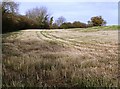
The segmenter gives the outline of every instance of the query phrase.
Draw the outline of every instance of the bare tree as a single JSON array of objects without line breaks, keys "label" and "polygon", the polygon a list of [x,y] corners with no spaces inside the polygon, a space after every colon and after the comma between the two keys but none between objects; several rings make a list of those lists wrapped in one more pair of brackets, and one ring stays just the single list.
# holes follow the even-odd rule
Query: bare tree
[{"label": "bare tree", "polygon": [[38,23],[40,23],[38,24],[42,27],[44,27],[48,26],[50,15],[48,12],[47,8],[45,7],[40,7],[38,8],[37,6],[36,8],[30,9],[26,12],[26,16],[29,18],[33,19],[34,20]]},{"label": "bare tree", "polygon": [[13,1],[14,0],[4,0],[2,3],[2,13],[9,13],[18,14],[18,8],[19,4],[18,3]]},{"label": "bare tree", "polygon": [[59,26],[63,24],[66,20],[63,16],[60,16],[56,21],[57,25]]}]

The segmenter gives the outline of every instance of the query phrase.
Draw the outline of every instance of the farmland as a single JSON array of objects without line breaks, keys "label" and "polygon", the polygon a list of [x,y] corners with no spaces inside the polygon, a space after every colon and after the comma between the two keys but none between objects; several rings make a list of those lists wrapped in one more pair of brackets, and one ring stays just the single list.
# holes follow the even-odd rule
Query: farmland
[{"label": "farmland", "polygon": [[104,27],[98,28],[100,27],[95,27],[91,28],[81,28],[67,29],[41,30],[31,29],[23,30],[16,32],[14,32],[3,34],[2,38],[2,42],[3,70],[3,87],[71,87],[117,87],[118,83],[118,30],[115,29],[117,28]]}]

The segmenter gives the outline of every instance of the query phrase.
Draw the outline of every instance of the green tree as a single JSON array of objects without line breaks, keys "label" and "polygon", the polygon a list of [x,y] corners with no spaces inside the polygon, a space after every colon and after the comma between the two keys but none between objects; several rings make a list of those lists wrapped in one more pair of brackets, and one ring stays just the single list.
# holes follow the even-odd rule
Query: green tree
[{"label": "green tree", "polygon": [[48,15],[46,15],[43,22],[43,28],[49,28],[49,20],[48,17],[49,19]]},{"label": "green tree", "polygon": [[53,17],[51,17],[50,20],[50,30],[52,28],[53,22]]},{"label": "green tree", "polygon": [[90,22],[89,20],[88,22],[90,23],[87,24],[92,24],[94,26],[102,26],[106,25],[107,22],[101,17],[103,16],[94,16],[96,17],[92,17]]}]

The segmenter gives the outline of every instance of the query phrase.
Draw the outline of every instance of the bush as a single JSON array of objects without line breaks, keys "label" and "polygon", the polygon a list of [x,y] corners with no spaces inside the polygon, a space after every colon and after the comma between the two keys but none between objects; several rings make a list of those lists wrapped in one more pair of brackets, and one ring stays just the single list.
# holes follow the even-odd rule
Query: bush
[{"label": "bush", "polygon": [[16,31],[23,29],[32,28],[37,28],[38,27],[37,23],[32,20],[27,18],[28,17],[22,16],[20,14],[20,16],[12,14],[13,13],[4,13],[2,16],[2,33],[4,33]]},{"label": "bush", "polygon": [[73,22],[73,27],[76,28],[86,28],[88,26],[86,24],[78,21],[74,21],[76,22]]},{"label": "bush", "polygon": [[35,28],[39,28],[38,23],[37,25],[37,21],[36,23],[35,21],[24,16],[19,16],[20,20],[19,25],[21,26],[18,28],[23,29]]},{"label": "bush", "polygon": [[55,23],[53,23],[52,28],[53,29],[58,29],[60,27]]},{"label": "bush", "polygon": [[64,23],[59,27],[65,29],[72,28],[73,28],[73,27],[72,23],[69,22],[65,23]]}]

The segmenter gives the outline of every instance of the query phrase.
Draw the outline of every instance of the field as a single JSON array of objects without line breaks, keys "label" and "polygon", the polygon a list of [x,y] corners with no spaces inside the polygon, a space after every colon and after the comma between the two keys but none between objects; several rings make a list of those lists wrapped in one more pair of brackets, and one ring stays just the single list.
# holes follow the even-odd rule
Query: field
[{"label": "field", "polygon": [[3,87],[57,87],[67,87],[71,88],[76,87],[117,87],[118,85],[118,32],[119,31],[114,28],[106,27],[92,27],[94,28],[89,28],[83,29],[85,28],[68,29],[40,30],[30,29],[23,31],[13,32],[5,34],[3,34],[2,51],[4,52],[2,53],[3,59]]}]

